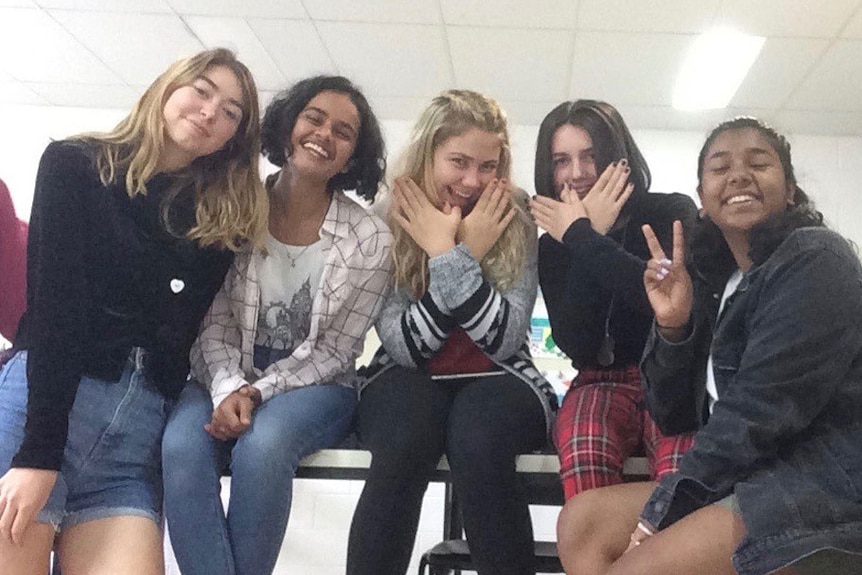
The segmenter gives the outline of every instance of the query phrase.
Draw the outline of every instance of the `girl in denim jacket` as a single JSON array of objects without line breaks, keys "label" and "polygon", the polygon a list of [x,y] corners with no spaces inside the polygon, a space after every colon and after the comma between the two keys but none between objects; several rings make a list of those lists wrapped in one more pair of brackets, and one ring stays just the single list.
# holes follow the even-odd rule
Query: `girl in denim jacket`
[{"label": "girl in denim jacket", "polygon": [[673,252],[669,260],[648,227],[643,230],[653,254],[643,278],[656,320],[642,360],[646,402],[658,425],[667,433],[698,429],[694,445],[684,456],[678,472],[663,479],[655,490],[646,485],[617,486],[585,494],[566,505],[559,522],[560,554],[569,572],[588,573],[789,575],[862,573],[862,352],[862,269],[851,244],[823,226],[822,218],[796,183],[788,143],[780,135],[753,118],[738,118],[717,126],[701,150],[698,166],[702,219],[688,245],[691,256],[686,267],[681,224],[676,223]]}]

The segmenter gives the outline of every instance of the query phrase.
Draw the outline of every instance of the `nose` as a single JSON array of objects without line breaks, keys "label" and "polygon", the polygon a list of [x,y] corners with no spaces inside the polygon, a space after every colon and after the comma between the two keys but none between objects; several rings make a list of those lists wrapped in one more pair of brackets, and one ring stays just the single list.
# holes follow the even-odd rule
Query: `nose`
[{"label": "nose", "polygon": [[330,121],[326,121],[319,125],[315,131],[319,137],[325,140],[330,140],[332,133],[332,125]]},{"label": "nose", "polygon": [[728,183],[736,185],[745,185],[751,181],[751,175],[746,166],[741,163],[734,163],[731,167],[728,177]]},{"label": "nose", "polygon": [[479,175],[478,167],[474,166],[466,170],[462,179],[462,185],[469,188],[477,188],[481,186],[481,181]]},{"label": "nose", "polygon": [[216,115],[218,108],[218,103],[213,98],[202,103],[201,108],[201,114],[205,119],[209,120],[213,119]]}]

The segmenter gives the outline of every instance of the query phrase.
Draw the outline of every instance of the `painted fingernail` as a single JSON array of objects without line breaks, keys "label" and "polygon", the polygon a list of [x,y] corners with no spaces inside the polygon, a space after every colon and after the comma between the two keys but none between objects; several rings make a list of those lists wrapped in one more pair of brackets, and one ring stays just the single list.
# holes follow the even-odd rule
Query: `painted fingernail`
[{"label": "painted fingernail", "polygon": [[666,258],[661,260],[658,263],[664,267],[668,267],[672,265],[672,261]]},{"label": "painted fingernail", "polygon": [[624,166],[627,166],[628,164],[627,159],[624,158],[620,160],[620,164]]}]

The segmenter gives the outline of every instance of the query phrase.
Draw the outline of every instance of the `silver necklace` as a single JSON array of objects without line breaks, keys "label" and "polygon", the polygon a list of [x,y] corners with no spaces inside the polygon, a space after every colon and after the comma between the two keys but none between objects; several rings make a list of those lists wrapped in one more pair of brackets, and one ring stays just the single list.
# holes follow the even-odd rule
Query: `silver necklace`
[{"label": "silver necklace", "polygon": [[283,253],[288,260],[289,260],[290,268],[296,268],[296,263],[305,253],[313,244],[305,246],[300,250],[298,254],[294,256],[287,252],[289,251],[284,249]]}]

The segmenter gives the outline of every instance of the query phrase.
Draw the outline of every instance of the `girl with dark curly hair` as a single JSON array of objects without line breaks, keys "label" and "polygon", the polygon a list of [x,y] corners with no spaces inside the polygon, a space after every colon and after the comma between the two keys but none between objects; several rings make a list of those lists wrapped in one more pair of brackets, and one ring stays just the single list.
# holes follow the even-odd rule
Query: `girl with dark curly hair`
[{"label": "girl with dark curly hair", "polygon": [[[240,253],[203,323],[191,355],[194,382],[186,387],[169,421],[163,442],[166,512],[177,561],[184,575],[265,575],[274,569],[288,521],[294,475],[302,457],[340,442],[351,429],[357,399],[355,362],[362,349],[366,333],[377,317],[390,283],[390,233],[386,224],[344,194],[347,189],[372,202],[384,172],[384,148],[377,120],[361,92],[343,77],[321,76],[304,80],[274,98],[263,119],[263,151],[267,158],[282,169],[265,181],[271,205],[265,249]],[[220,472],[229,461],[231,473],[230,505],[225,516],[219,495]]]}]

